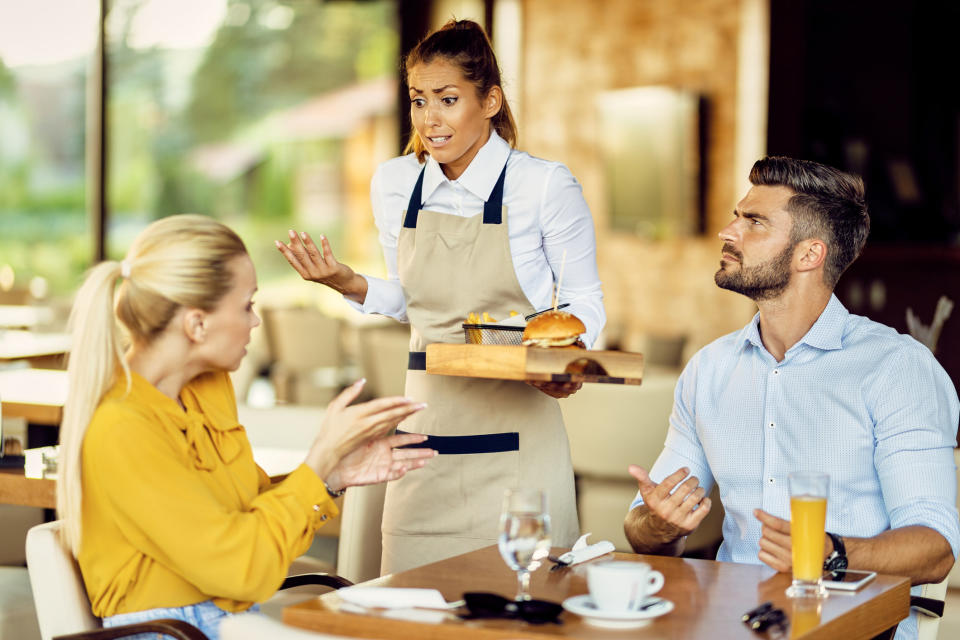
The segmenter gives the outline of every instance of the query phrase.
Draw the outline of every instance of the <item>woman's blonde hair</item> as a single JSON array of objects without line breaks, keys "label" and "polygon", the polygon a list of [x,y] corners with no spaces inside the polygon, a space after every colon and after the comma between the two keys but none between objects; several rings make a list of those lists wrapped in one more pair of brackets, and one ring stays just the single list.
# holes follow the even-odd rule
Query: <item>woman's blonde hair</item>
[{"label": "woman's blonde hair", "polygon": [[92,268],[78,292],[69,320],[72,339],[68,368],[69,389],[60,432],[57,497],[58,516],[63,520],[64,542],[76,556],[79,552],[81,533],[82,491],[81,453],[86,430],[103,396],[116,382],[121,369],[130,387],[130,371],[124,359],[125,347],[132,343],[148,344],[162,332],[180,307],[197,308],[211,312],[233,285],[233,275],[228,265],[234,257],[247,254],[242,240],[226,226],[206,216],[187,214],[167,217],[152,223],[139,234],[122,262],[106,261]]},{"label": "woman's blonde hair", "polygon": [[[503,93],[500,69],[490,41],[482,27],[472,20],[450,20],[442,27],[428,36],[409,52],[404,62],[404,77],[416,66],[429,63],[438,58],[459,68],[463,75],[475,88],[478,96],[482,101],[493,87],[499,87]],[[500,111],[492,117],[491,122],[498,135],[515,148],[518,139],[517,127],[505,95],[504,94]],[[427,151],[415,128],[411,126],[410,136],[404,153],[416,153],[418,160],[423,163]]]}]

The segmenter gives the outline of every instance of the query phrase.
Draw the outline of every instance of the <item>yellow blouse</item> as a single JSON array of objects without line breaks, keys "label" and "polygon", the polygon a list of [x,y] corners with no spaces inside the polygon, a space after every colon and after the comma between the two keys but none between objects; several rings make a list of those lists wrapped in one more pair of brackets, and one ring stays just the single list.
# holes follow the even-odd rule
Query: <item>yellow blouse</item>
[{"label": "yellow blouse", "polygon": [[179,395],[187,411],[135,373],[128,394],[125,376],[105,395],[90,423],[82,449],[82,535],[78,560],[94,614],[100,617],[160,607],[184,606],[210,599],[226,611],[240,611],[269,598],[280,586],[292,561],[307,550],[318,527],[339,513],[320,478],[304,464],[275,486],[254,461],[245,430],[238,422],[235,397],[228,373],[203,374],[189,383]]}]

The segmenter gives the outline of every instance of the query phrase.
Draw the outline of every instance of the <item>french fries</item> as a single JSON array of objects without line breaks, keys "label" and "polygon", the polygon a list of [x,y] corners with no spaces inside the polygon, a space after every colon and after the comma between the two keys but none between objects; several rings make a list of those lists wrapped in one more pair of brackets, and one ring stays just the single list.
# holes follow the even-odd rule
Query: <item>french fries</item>
[{"label": "french fries", "polygon": [[[479,314],[473,312],[469,312],[466,319],[465,325],[493,324],[499,322],[488,313],[484,311]],[[482,344],[482,329],[469,327],[464,330],[468,344]],[[511,310],[508,315],[512,317],[520,315],[517,311]]]}]

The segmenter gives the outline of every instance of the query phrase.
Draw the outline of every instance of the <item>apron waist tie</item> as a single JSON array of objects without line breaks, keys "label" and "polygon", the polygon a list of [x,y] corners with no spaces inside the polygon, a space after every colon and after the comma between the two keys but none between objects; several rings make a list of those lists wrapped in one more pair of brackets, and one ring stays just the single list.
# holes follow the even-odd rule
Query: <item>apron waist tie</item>
[{"label": "apron waist tie", "polygon": [[426,351],[410,351],[408,357],[408,370],[426,370]]},{"label": "apron waist tie", "polygon": [[[457,436],[442,436],[428,435],[426,441],[397,448],[431,448],[437,451],[439,455],[496,453],[514,451],[519,451],[519,432],[505,432],[503,433],[481,434]],[[400,434],[409,433],[398,429],[395,433]]]}]

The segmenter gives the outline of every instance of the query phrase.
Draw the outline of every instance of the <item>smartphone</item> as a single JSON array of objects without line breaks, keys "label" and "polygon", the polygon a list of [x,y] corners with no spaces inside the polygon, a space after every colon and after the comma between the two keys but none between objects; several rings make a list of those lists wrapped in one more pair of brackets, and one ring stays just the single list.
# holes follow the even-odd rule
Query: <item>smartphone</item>
[{"label": "smartphone", "polygon": [[828,589],[851,591],[857,591],[877,576],[874,571],[844,570],[838,570],[830,572],[824,572],[822,576],[823,584]]}]

